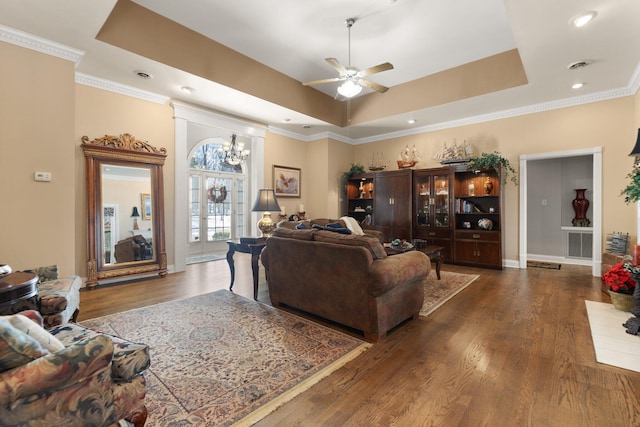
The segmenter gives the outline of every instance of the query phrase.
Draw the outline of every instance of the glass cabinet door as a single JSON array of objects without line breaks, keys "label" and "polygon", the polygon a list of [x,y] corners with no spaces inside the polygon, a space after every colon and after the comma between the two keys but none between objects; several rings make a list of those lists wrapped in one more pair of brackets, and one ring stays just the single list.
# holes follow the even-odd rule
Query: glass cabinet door
[{"label": "glass cabinet door", "polygon": [[449,208],[450,202],[449,179],[448,175],[435,175],[433,178],[433,182],[434,186],[433,191],[435,196],[434,199],[434,218],[433,222],[436,227],[449,227],[450,215]]},{"label": "glass cabinet door", "polygon": [[419,226],[431,226],[432,224],[430,204],[431,206],[431,176],[427,175],[420,176],[416,176],[415,179],[416,211],[417,218],[415,223]]}]

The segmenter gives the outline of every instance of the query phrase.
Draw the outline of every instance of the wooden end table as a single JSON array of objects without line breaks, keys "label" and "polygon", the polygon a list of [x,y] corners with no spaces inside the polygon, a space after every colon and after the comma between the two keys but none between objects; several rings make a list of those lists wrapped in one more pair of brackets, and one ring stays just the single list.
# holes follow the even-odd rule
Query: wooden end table
[{"label": "wooden end table", "polygon": [[230,268],[231,276],[231,281],[229,290],[232,291],[235,279],[235,267],[233,258],[234,252],[246,253],[251,254],[251,264],[253,277],[254,295],[254,300],[257,300],[258,292],[259,262],[259,258],[262,251],[266,245],[266,239],[261,237],[257,238],[249,237],[244,237],[237,241],[227,241],[228,247],[226,258]]},{"label": "wooden end table", "polygon": [[13,314],[20,311],[28,309],[38,309],[38,289],[37,291],[38,277],[36,274],[21,272],[15,272],[0,278],[0,314],[5,315]]}]

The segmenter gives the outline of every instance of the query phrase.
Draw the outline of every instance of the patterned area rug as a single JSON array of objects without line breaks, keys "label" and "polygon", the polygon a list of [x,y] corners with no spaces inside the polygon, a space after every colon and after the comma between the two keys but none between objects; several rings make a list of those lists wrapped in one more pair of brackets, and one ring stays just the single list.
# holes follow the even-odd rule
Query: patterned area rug
[{"label": "patterned area rug", "polygon": [[133,310],[81,322],[85,326],[134,341],[147,343],[150,347],[152,366],[146,371],[147,387],[146,405],[150,412],[146,427],[163,426],[226,426],[235,423],[251,425],[363,352],[370,346],[358,339],[291,314],[237,295],[225,290],[213,293]]},{"label": "patterned area rug", "polygon": [[425,282],[424,291],[425,289],[425,296],[423,306],[419,315],[426,317],[472,283],[479,278],[479,275],[472,275],[441,271],[441,280],[437,280],[435,271],[432,271]]}]

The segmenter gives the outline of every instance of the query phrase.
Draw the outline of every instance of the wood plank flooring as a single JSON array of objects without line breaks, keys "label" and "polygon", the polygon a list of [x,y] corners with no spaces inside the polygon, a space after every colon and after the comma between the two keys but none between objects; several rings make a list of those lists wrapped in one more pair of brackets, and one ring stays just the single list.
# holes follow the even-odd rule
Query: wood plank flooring
[{"label": "wood plank flooring", "polygon": [[[599,279],[591,277],[589,268],[562,266],[561,270],[534,268],[497,271],[444,265],[443,270],[481,274],[477,281],[428,317],[405,323],[362,355],[258,422],[256,426],[604,426],[640,426],[640,374],[596,363],[584,300],[610,301],[601,291]],[[104,315],[142,306],[228,288],[229,270],[225,260],[187,266],[187,272],[137,282],[102,287],[81,293],[80,320]],[[248,255],[236,253],[236,293],[252,298],[251,272]],[[259,301],[269,303],[262,269]]]}]

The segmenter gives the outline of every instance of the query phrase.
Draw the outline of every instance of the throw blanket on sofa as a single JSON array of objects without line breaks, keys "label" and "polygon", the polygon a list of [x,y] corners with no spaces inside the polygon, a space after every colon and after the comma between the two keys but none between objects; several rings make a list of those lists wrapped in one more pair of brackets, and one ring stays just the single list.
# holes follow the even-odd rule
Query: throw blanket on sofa
[{"label": "throw blanket on sofa", "polygon": [[363,235],[365,234],[360,226],[357,221],[352,217],[346,216],[344,216],[340,218],[345,224],[348,229],[354,234],[359,235]]}]

